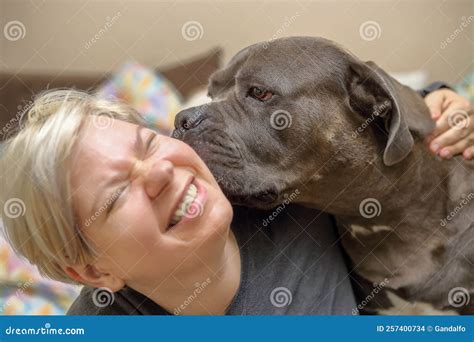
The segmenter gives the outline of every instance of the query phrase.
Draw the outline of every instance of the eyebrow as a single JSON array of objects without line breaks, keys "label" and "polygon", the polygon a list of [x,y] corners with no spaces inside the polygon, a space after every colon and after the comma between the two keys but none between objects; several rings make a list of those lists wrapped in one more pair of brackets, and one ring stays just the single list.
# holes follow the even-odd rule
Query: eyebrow
[{"label": "eyebrow", "polygon": [[[107,206],[105,211],[106,215],[112,210],[116,202],[125,189],[125,185],[118,190],[113,191],[109,191],[103,198],[100,195],[94,203],[89,218],[95,216],[99,212],[102,207]],[[133,144],[133,150],[137,155],[140,154],[140,159],[144,158],[145,155],[150,146],[153,141],[157,136],[156,132],[151,131],[146,140],[145,144],[140,133],[144,126],[138,126],[135,138]],[[107,188],[119,180],[123,179],[123,173],[114,176],[105,184],[104,188]],[[109,204],[110,198],[112,200]],[[99,206],[100,202],[103,204]]]}]

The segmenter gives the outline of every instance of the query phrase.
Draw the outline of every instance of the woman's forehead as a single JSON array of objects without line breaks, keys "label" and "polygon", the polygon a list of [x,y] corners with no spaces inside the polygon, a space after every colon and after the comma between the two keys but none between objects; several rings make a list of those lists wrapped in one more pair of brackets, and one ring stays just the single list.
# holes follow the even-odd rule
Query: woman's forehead
[{"label": "woman's forehead", "polygon": [[101,183],[101,179],[110,177],[110,174],[119,172],[127,167],[131,160],[143,150],[148,138],[152,134],[157,134],[164,138],[164,136],[146,127],[115,119],[106,127],[102,127],[95,125],[92,117],[86,121],[78,140],[75,144],[71,157],[72,169],[73,185],[84,185],[83,179]]},{"label": "woman's forehead", "polygon": [[142,130],[139,126],[119,120],[114,120],[108,127],[99,127],[93,123],[93,119],[89,119],[83,127],[78,141],[76,141],[71,157],[71,183],[74,194],[74,200],[80,213],[84,211],[88,211],[89,203],[97,197],[101,192],[106,190],[112,180],[126,173],[129,167],[132,145],[138,131]]}]

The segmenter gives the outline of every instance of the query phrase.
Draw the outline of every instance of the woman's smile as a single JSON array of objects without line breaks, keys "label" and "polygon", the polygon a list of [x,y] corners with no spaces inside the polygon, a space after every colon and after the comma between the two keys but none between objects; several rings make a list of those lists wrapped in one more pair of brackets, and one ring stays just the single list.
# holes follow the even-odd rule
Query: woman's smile
[{"label": "woman's smile", "polygon": [[189,221],[204,216],[205,206],[207,199],[207,190],[205,186],[194,177],[192,177],[186,184],[179,201],[175,206],[170,224],[168,225],[167,230],[182,228]]},{"label": "woman's smile", "polygon": [[[25,116],[20,130],[1,150],[0,203],[20,198],[27,209],[19,217],[3,216],[7,236],[12,246],[49,278],[84,285],[84,289],[71,312],[82,314],[230,314],[234,315],[261,314],[350,314],[356,306],[350,280],[334,219],[322,212],[292,204],[276,207],[271,214],[247,207],[231,206],[208,167],[191,146],[148,128],[137,112],[119,101],[110,101],[72,90],[56,90],[39,96]],[[110,307],[98,307],[91,296],[100,288],[117,293]],[[463,103],[446,89],[431,101],[447,107],[452,102],[463,109]],[[443,123],[438,129],[443,135],[430,143],[438,145],[460,135],[459,130],[443,128]],[[289,295],[289,304],[282,307],[274,295],[282,289]],[[283,207],[286,212],[261,229],[260,224],[269,217],[275,218]],[[98,119],[106,119],[107,125],[97,125]],[[464,152],[470,157],[471,144]],[[445,123],[446,112],[438,121]]]}]

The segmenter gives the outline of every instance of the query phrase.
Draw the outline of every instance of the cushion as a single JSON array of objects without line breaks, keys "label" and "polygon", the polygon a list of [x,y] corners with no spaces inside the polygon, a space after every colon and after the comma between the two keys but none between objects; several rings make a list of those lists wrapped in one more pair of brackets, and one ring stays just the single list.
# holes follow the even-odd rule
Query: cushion
[{"label": "cushion", "polygon": [[[71,285],[47,279],[41,276],[36,267],[19,257],[15,253],[4,238],[0,236],[0,314],[7,315],[21,315],[30,314],[45,315],[52,314],[59,315],[64,314],[80,292],[80,286]],[[0,229],[2,229],[2,223],[0,219]]]},{"label": "cushion", "polygon": [[[96,73],[81,74],[75,73],[54,73],[50,74],[32,73],[26,73],[16,74],[12,72],[0,72],[0,127],[5,127],[7,123],[11,121],[15,125],[15,119],[21,111],[32,99],[34,95],[46,89],[59,88],[74,88],[84,90],[90,90],[94,89],[108,79],[112,75],[108,74]],[[215,49],[179,64],[165,67],[159,69],[162,75],[172,83],[184,99],[207,83],[209,76],[221,67],[222,50],[216,47]],[[0,133],[0,141],[4,139],[8,135]]]},{"label": "cushion", "polygon": [[179,65],[168,67],[170,68],[161,68],[161,74],[174,84],[185,100],[198,91],[203,88],[207,88],[209,77],[221,67],[222,57],[222,49],[216,48],[202,55],[189,60]]},{"label": "cushion", "polygon": [[127,103],[136,109],[151,126],[164,134],[169,134],[173,128],[175,114],[179,111],[182,105],[182,101],[181,96],[170,82],[159,73],[145,67],[136,62],[128,62],[121,68],[102,86],[97,91],[98,96],[106,98],[117,98]]}]

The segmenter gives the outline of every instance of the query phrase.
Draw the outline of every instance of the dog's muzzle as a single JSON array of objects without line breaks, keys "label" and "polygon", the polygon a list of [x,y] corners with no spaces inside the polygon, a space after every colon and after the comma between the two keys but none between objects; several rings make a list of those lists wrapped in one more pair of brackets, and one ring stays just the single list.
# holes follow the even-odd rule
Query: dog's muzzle
[{"label": "dog's muzzle", "polygon": [[186,109],[178,113],[175,119],[175,129],[180,131],[184,131],[192,129],[198,126],[205,118],[205,110],[201,107],[195,107]]},{"label": "dog's muzzle", "polygon": [[205,104],[204,106],[189,108],[178,113],[175,119],[175,130],[173,133],[173,137],[180,139],[190,145],[200,156],[212,170],[220,167],[235,168],[240,169],[242,166],[242,155],[238,146],[231,137],[227,134],[224,124],[211,115],[207,112],[208,108]]},{"label": "dog's muzzle", "polygon": [[178,113],[175,119],[175,130],[172,136],[183,141],[192,147],[208,166],[224,192],[234,204],[248,205],[257,207],[270,206],[278,201],[278,191],[273,185],[261,184],[262,180],[256,173],[254,177],[248,176],[248,172],[243,172],[246,165],[243,159],[238,137],[231,137],[227,132],[224,122],[219,119],[219,114],[214,112],[209,106],[203,106],[186,109]]}]

